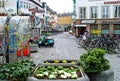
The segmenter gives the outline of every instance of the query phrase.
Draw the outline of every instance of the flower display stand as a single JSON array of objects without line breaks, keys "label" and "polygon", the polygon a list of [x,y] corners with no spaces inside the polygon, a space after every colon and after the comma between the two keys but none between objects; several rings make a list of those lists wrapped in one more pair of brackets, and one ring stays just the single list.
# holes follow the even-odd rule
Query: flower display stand
[{"label": "flower display stand", "polygon": [[38,51],[38,47],[37,44],[31,44],[30,47],[30,52],[37,52]]}]

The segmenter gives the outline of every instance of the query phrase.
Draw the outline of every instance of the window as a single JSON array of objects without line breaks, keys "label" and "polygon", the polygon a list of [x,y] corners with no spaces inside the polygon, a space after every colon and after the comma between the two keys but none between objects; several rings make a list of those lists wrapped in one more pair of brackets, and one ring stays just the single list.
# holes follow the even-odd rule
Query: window
[{"label": "window", "polygon": [[86,18],[86,8],[82,7],[80,9],[80,18]]},{"label": "window", "polygon": [[118,6],[114,6],[114,17],[119,18],[120,16],[120,5],[116,5]]},{"label": "window", "polygon": [[91,23],[90,28],[92,30],[98,30],[98,25],[92,25]]},{"label": "window", "polygon": [[106,24],[103,24],[101,28],[102,32],[102,34],[109,34],[110,30],[110,25]]},{"label": "window", "polygon": [[109,18],[110,10],[109,12],[110,8],[109,6],[103,6],[102,9],[102,18]]},{"label": "window", "polygon": [[93,36],[93,34],[97,34],[98,29],[98,25],[96,24],[91,24],[90,27],[90,32]]},{"label": "window", "polygon": [[18,6],[19,4],[18,8],[22,8],[23,2],[21,1],[19,1]]},{"label": "window", "polygon": [[98,7],[91,7],[90,10],[91,10],[91,14],[90,17],[93,18],[97,18],[98,12],[97,14]]},{"label": "window", "polygon": [[0,1],[0,7],[4,7],[4,1]]},{"label": "window", "polygon": [[115,24],[114,26],[114,30],[113,33],[116,34],[120,34],[120,25],[119,24]]}]

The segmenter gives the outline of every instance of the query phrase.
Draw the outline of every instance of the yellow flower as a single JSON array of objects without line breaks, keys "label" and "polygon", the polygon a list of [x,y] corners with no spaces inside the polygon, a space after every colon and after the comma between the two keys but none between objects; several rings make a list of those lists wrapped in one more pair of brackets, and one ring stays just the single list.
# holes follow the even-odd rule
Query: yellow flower
[{"label": "yellow flower", "polygon": [[59,60],[55,59],[57,60],[54,60],[55,63],[59,63]]},{"label": "yellow flower", "polygon": [[67,63],[67,60],[64,60],[61,62],[66,63]]},{"label": "yellow flower", "polygon": [[76,64],[76,61],[71,61],[72,64]]},{"label": "yellow flower", "polygon": [[49,63],[47,60],[45,63]]}]

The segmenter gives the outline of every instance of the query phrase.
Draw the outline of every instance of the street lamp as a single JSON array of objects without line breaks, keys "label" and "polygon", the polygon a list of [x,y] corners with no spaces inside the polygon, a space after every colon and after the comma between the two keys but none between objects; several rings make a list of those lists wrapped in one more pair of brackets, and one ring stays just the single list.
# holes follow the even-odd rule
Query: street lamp
[{"label": "street lamp", "polygon": [[42,2],[42,5],[44,9],[44,25],[43,30],[46,26],[46,10],[47,12],[46,6],[46,2]]}]

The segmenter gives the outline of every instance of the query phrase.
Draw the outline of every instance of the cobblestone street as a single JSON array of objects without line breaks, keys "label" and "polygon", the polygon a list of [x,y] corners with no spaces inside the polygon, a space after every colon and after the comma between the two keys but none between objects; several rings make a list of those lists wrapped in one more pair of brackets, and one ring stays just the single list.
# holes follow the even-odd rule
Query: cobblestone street
[{"label": "cobblestone street", "polygon": [[[38,64],[42,61],[47,60],[53,59],[51,60],[58,59],[65,59],[72,60],[70,59],[78,60],[81,54],[82,54],[87,51],[85,50],[79,46],[76,42],[76,39],[74,35],[71,35],[67,33],[69,32],[65,32],[57,35],[50,36],[55,40],[55,44],[54,47],[46,47],[38,48],[38,52],[34,53],[31,53],[31,55],[33,58],[36,64]],[[120,81],[120,76],[119,78],[120,74],[120,55],[118,54],[106,54],[106,56],[104,56],[110,60],[111,68],[112,69],[113,69],[115,77],[114,81]]]}]

